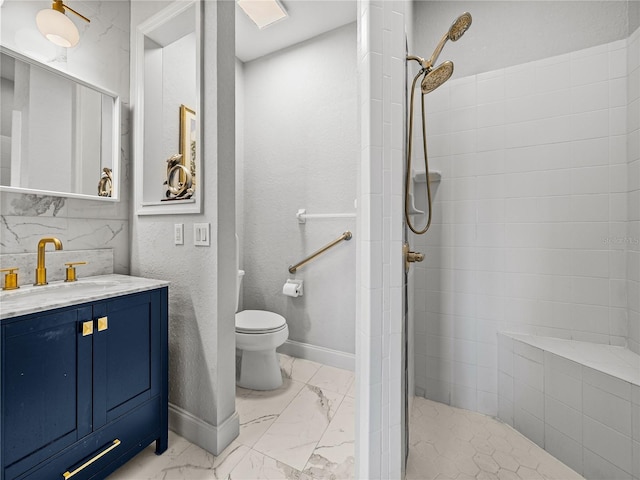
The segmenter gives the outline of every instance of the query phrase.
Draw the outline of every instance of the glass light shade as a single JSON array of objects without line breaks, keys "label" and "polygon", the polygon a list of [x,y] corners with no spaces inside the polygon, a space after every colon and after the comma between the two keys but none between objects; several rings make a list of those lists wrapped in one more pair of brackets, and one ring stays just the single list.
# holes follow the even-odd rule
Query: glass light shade
[{"label": "glass light shade", "polygon": [[39,30],[48,40],[57,45],[68,48],[76,45],[79,40],[79,31],[73,22],[64,14],[52,9],[44,9],[39,11],[36,17],[36,22]]}]

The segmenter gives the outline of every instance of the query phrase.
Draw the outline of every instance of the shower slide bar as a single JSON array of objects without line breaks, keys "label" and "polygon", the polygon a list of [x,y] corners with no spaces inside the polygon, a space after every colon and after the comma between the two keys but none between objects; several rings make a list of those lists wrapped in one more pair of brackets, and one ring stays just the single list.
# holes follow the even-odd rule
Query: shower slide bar
[{"label": "shower slide bar", "polygon": [[333,241],[313,253],[303,260],[294,265],[288,267],[289,273],[296,273],[297,269],[305,265],[310,262],[318,256],[331,248],[341,242],[350,240],[352,237],[352,233],[349,231],[345,231],[342,235]]},{"label": "shower slide bar", "polygon": [[337,213],[315,214],[307,214],[305,209],[299,209],[297,213],[296,212],[296,217],[299,223],[306,223],[306,219],[318,219],[341,218],[355,218],[357,214],[353,213]]}]

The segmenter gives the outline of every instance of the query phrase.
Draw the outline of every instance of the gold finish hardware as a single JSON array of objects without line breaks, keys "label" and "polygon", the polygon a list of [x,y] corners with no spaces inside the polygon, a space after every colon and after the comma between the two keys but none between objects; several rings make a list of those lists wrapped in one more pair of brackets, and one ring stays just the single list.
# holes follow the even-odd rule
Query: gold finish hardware
[{"label": "gold finish hardware", "polygon": [[66,277],[65,282],[73,282],[77,280],[76,273],[75,265],[85,265],[88,263],[85,261],[81,262],[69,262],[64,264],[67,266],[66,271]]},{"label": "gold finish hardware", "polygon": [[98,325],[98,331],[103,331],[108,329],[108,318],[109,317],[105,316],[97,319]]},{"label": "gold finish hardware", "polygon": [[66,480],[72,477],[108,453],[120,445],[121,443],[120,439],[115,439],[110,446],[77,468],[72,471],[67,471],[62,474],[64,479]]},{"label": "gold finish hardware", "polygon": [[309,256],[300,262],[294,265],[289,267],[288,271],[291,273],[295,273],[297,269],[305,265],[321,254],[342,241],[349,241],[352,237],[352,233],[349,231],[345,231],[340,237],[326,245]]},{"label": "gold finish hardware", "polygon": [[2,290],[11,290],[19,288],[18,281],[18,275],[16,272],[18,271],[18,267],[13,267],[9,268],[0,269],[0,272],[9,272],[5,276],[5,284]]},{"label": "gold finish hardware", "polygon": [[65,9],[67,9],[85,21],[89,23],[90,23],[90,19],[71,8],[68,5],[64,4],[62,0],[53,0],[52,9],[57,11],[63,14],[65,14]]},{"label": "gold finish hardware", "polygon": [[408,243],[403,244],[403,254],[405,261],[405,270],[407,273],[410,267],[410,263],[418,262],[422,262],[424,259],[424,254],[417,252],[410,251]]},{"label": "gold finish hardware", "polygon": [[93,334],[93,329],[94,323],[91,319],[90,321],[86,321],[82,323],[82,336],[88,336]]},{"label": "gold finish hardware", "polygon": [[62,250],[63,246],[61,241],[54,237],[44,237],[38,242],[37,259],[37,267],[35,273],[35,281],[34,285],[38,286],[47,284],[46,276],[45,259],[45,247],[47,243],[53,243],[56,250]]}]

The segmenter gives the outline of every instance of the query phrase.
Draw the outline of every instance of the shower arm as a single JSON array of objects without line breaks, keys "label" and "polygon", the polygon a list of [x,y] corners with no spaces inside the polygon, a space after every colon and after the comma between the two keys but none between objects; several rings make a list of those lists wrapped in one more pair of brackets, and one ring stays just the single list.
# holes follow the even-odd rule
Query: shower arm
[{"label": "shower arm", "polygon": [[[421,66],[423,70],[428,70],[425,59],[421,57],[413,55],[408,55],[406,58],[407,62],[408,61],[412,60],[418,62]],[[420,74],[422,73],[421,71]]]},{"label": "shower arm", "polygon": [[427,71],[431,70],[431,69],[439,56],[446,43],[449,39],[449,31],[443,35],[443,36],[439,42],[431,57],[430,57],[428,61],[422,61],[422,65]]}]

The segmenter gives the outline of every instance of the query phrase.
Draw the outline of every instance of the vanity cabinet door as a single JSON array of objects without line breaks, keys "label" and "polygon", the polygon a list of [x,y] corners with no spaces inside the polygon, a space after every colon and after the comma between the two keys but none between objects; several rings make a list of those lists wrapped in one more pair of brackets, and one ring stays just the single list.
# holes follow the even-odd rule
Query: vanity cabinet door
[{"label": "vanity cabinet door", "polygon": [[92,308],[78,308],[45,315],[33,315],[25,319],[2,326],[2,445],[3,455],[2,462],[6,472],[22,472],[66,447],[91,432],[92,338],[88,331],[82,332],[82,323],[87,322],[92,325]]},{"label": "vanity cabinet door", "polygon": [[152,291],[118,298],[94,305],[94,316],[96,320],[97,330],[94,336],[94,397],[93,420],[94,430],[130,411],[160,393],[161,376],[160,363],[160,291]]}]

